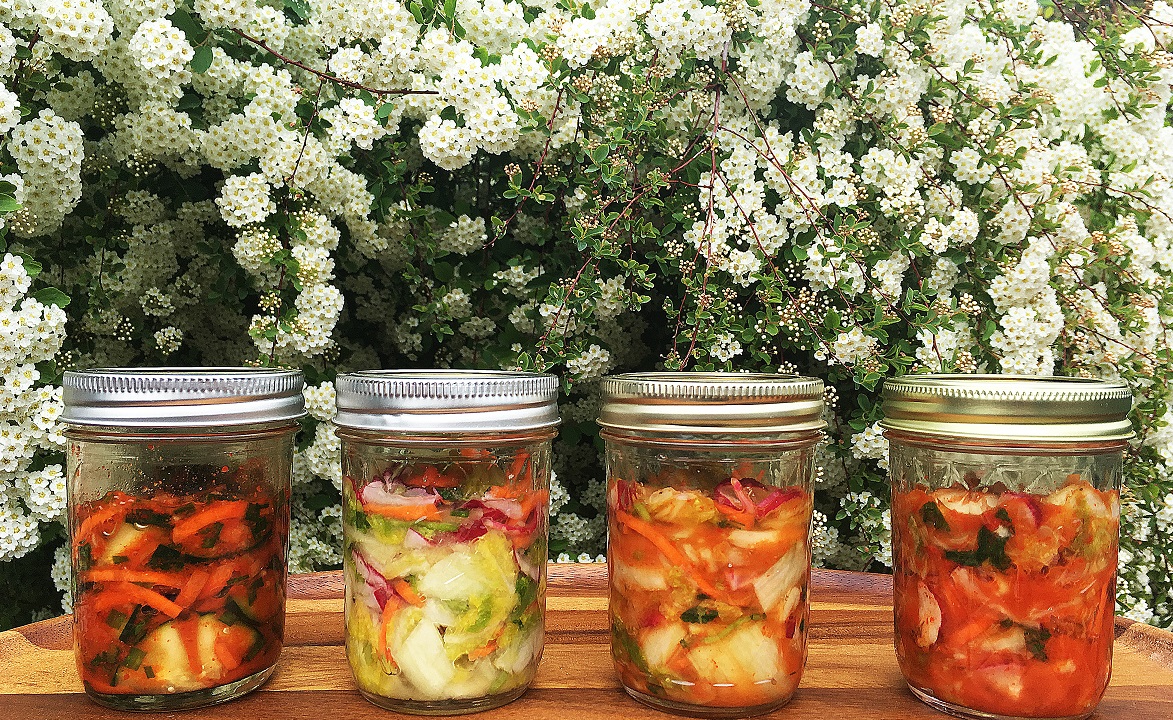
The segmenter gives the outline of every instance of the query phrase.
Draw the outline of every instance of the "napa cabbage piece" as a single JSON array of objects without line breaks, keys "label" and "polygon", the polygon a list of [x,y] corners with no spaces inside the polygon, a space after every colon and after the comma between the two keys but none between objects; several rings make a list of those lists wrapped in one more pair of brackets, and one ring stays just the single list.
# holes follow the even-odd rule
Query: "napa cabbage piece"
[{"label": "napa cabbage piece", "polygon": [[681,642],[686,638],[688,631],[685,625],[679,622],[671,622],[644,632],[641,641],[641,647],[645,658],[650,668],[653,672],[661,671],[667,664],[672,655],[681,647]]},{"label": "napa cabbage piece", "polygon": [[668,487],[659,489],[648,496],[643,504],[652,519],[663,522],[690,525],[711,522],[719,517],[715,502],[709,496],[693,491],[683,491]]},{"label": "napa cabbage piece", "polygon": [[804,544],[800,543],[793,547],[753,583],[755,593],[764,611],[768,613],[794,588],[799,586],[805,578],[809,565]]},{"label": "napa cabbage piece", "polygon": [[522,627],[518,627],[517,623],[510,623],[498,642],[501,650],[493,656],[492,665],[503,672],[521,679],[531,664],[535,664],[542,650],[544,630],[540,622],[532,622]]},{"label": "napa cabbage piece", "polygon": [[346,621],[346,651],[360,687],[369,688],[386,687],[388,678],[394,673],[394,665],[379,657],[377,646],[380,625],[366,607],[360,606],[352,609]]},{"label": "napa cabbage piece", "polygon": [[447,555],[417,576],[415,590],[429,600],[440,603],[455,615],[454,621],[444,629],[443,645],[449,662],[485,646],[502,633],[503,627],[518,606],[517,581],[518,576],[512,545],[503,533],[491,531],[472,543],[452,546]]},{"label": "napa cabbage piece", "polygon": [[636,590],[659,591],[668,589],[669,582],[664,568],[638,567],[624,562],[613,562],[612,567],[612,583],[618,587],[631,588]]},{"label": "napa cabbage piece", "polygon": [[443,638],[435,624],[426,621],[417,623],[414,629],[399,643],[394,646],[394,656],[399,664],[403,678],[425,694],[418,699],[447,696],[446,689],[456,676],[456,670],[447,655]]},{"label": "napa cabbage piece", "polygon": [[689,660],[699,675],[714,683],[748,683],[767,682],[782,675],[778,643],[765,635],[760,622],[746,623],[721,640],[708,644],[698,644],[689,650]]}]

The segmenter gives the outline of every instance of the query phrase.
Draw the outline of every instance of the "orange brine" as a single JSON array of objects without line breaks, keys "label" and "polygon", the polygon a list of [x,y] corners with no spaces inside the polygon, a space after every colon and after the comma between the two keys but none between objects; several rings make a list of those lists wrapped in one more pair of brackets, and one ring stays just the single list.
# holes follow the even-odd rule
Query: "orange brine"
[{"label": "orange brine", "polygon": [[769,487],[753,479],[733,477],[708,492],[688,487],[687,482],[641,484],[613,476],[609,484],[610,529],[608,558],[611,581],[612,654],[622,683],[631,690],[667,704],[729,709],[774,707],[790,699],[800,680],[805,662],[810,558],[809,531],[813,511],[811,493],[800,487]]},{"label": "orange brine", "polygon": [[77,594],[74,602],[75,640],[79,673],[88,690],[107,695],[169,695],[220,687],[248,677],[272,666],[280,653],[284,628],[286,526],[288,522],[287,501],[264,482],[249,483],[245,466],[228,478],[202,492],[181,495],[163,491],[128,494],[117,490],[76,507],[73,546]]},{"label": "orange brine", "polygon": [[1115,489],[1099,490],[1076,473],[1060,488],[1044,495],[987,488],[946,487],[930,491],[920,485],[894,493],[892,515],[894,524],[896,649],[902,669],[911,687],[941,701],[1001,716],[1055,718],[1085,715],[1093,710],[1108,684],[1111,668],[1120,494]]}]

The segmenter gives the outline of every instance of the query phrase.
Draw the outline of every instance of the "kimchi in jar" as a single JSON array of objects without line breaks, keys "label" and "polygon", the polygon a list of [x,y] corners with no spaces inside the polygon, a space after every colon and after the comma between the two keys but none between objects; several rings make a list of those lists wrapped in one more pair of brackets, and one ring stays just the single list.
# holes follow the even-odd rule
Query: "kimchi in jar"
[{"label": "kimchi in jar", "polygon": [[74,611],[74,642],[78,669],[87,695],[104,706],[126,710],[172,710],[207,705],[236,698],[262,685],[273,671],[283,643],[290,490],[294,434],[303,409],[301,372],[228,368],[224,369],[115,369],[65,373],[64,391]]},{"label": "kimchi in jar", "polygon": [[914,694],[928,705],[950,713],[979,718],[1080,718],[1091,715],[1110,682],[1123,451],[1132,432],[1128,416],[1131,392],[1121,383],[1053,377],[928,375],[889,380],[884,389],[885,434],[890,442],[896,651],[903,674]]},{"label": "kimchi in jar", "polygon": [[502,706],[523,694],[534,678],[543,649],[551,445],[556,432],[558,380],[554,376],[515,372],[446,370],[389,370],[346,374],[338,377],[338,424],[343,457],[345,616],[346,654],[360,693],[373,704],[398,712],[434,715],[463,714]]},{"label": "kimchi in jar", "polygon": [[606,378],[600,420],[606,445],[608,484],[610,607],[613,659],[621,684],[633,698],[662,710],[706,717],[740,717],[768,712],[791,700],[805,666],[810,572],[811,482],[815,445],[822,435],[822,381],[792,376],[713,373],[647,373]]}]

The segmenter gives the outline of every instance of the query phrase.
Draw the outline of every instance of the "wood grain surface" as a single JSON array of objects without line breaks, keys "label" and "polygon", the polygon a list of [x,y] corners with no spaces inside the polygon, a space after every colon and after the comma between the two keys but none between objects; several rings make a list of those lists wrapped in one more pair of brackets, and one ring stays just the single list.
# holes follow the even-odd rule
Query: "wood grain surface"
[{"label": "wood grain surface", "polygon": [[[903,720],[911,718],[943,718],[915,700],[902,682],[892,647],[891,581],[889,576],[816,570],[813,580],[809,662],[798,694],[789,705],[766,717],[820,720]],[[670,718],[631,701],[618,686],[609,657],[605,565],[550,565],[546,651],[535,684],[522,698],[506,707],[477,716],[490,720],[586,720],[618,718]],[[273,678],[263,689],[237,701],[209,708],[166,715],[190,719],[347,719],[400,717],[366,703],[356,692],[343,652],[342,585],[340,573],[322,573],[291,578],[286,645]],[[102,708],[86,700],[72,660],[70,617],[62,617],[0,633],[0,720],[76,720],[131,716]],[[1118,619],[1113,681],[1095,719],[1173,720],[1173,634]]]}]

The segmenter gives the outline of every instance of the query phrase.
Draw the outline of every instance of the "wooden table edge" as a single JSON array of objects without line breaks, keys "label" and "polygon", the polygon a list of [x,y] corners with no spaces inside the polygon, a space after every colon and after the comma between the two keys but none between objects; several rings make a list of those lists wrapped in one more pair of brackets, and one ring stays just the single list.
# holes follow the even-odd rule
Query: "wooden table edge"
[{"label": "wooden table edge", "polygon": [[[858,603],[882,608],[889,605],[892,591],[891,576],[882,574],[816,569],[812,580],[812,602],[818,603],[820,594],[833,592],[847,594]],[[1148,658],[1173,672],[1173,632],[1118,617],[1115,622],[1116,642]],[[561,596],[596,595],[607,590],[607,569],[605,564],[551,563],[548,567],[548,587],[550,592]],[[343,598],[343,583],[341,570],[290,576],[288,597],[293,600],[330,600]],[[71,616],[61,616],[0,632],[0,649],[7,634],[17,633],[33,644],[42,647],[60,646],[71,631]]]}]

